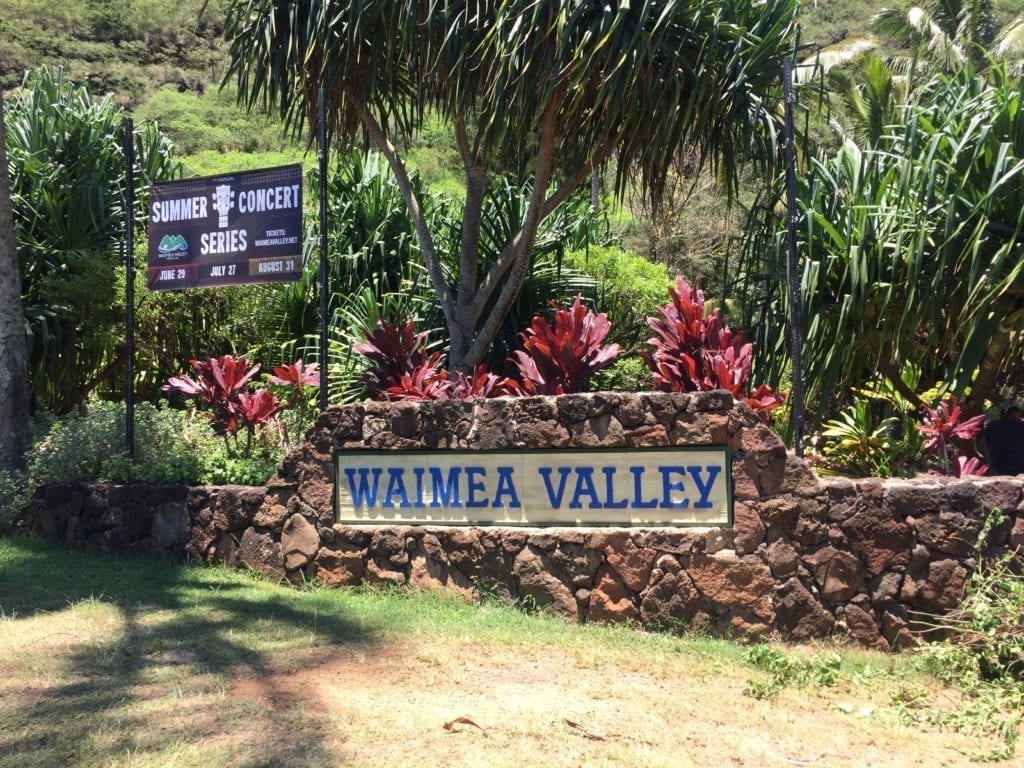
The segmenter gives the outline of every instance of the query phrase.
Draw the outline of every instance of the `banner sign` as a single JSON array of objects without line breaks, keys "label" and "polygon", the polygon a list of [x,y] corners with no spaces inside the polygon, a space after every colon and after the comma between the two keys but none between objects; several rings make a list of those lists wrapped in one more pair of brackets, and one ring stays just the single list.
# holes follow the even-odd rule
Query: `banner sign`
[{"label": "banner sign", "polygon": [[302,274],[302,169],[301,164],[228,175],[155,183],[150,188],[149,221],[148,287],[152,290],[161,290],[259,283],[296,281]]},{"label": "banner sign", "polygon": [[340,523],[371,524],[543,526],[732,526],[731,461],[727,447],[681,448],[483,452],[473,451],[404,452],[382,451],[344,451],[335,453],[335,519]]}]

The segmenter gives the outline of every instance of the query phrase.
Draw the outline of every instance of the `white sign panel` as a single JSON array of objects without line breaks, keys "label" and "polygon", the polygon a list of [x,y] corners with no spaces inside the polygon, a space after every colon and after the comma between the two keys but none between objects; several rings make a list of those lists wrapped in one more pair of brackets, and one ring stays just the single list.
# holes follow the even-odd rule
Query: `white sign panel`
[{"label": "white sign panel", "polygon": [[370,451],[337,452],[336,457],[335,516],[338,523],[375,524],[542,526],[732,526],[730,457],[726,447],[688,448],[484,452],[468,451],[410,452]]}]

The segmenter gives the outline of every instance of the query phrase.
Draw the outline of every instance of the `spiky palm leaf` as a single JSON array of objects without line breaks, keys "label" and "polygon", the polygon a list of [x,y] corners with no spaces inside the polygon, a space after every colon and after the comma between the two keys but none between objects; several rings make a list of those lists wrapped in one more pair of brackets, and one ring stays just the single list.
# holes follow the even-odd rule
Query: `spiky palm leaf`
[{"label": "spiky palm leaf", "polygon": [[[844,382],[862,381],[878,370],[896,385],[903,363],[919,366],[925,387],[941,381],[958,393],[971,385],[971,407],[976,411],[995,383],[985,369],[1002,365],[1014,354],[1010,345],[996,347],[1001,327],[1010,322],[1012,334],[1023,326],[1024,258],[1020,243],[1024,220],[1024,89],[997,67],[989,73],[990,85],[966,72],[951,78],[939,78],[920,90],[908,108],[903,126],[864,151],[849,142],[834,156],[813,161],[809,173],[800,179],[800,245],[803,256],[801,292],[805,322],[803,337],[805,371],[809,400],[821,415],[834,406],[834,394]],[[787,317],[783,290],[777,304],[763,304],[758,333],[761,373],[776,384],[789,365]],[[771,224],[768,237],[750,237],[745,248],[755,274],[767,274],[777,287],[785,273],[785,230]]]}]

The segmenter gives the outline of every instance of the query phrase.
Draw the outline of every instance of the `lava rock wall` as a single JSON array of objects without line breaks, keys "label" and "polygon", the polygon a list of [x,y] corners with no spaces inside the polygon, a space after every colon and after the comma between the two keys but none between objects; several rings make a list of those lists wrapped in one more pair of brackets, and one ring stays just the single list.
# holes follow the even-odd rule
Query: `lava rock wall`
[{"label": "lava rock wall", "polygon": [[[799,640],[841,633],[864,645],[882,649],[911,643],[926,614],[943,614],[957,606],[975,558],[975,543],[988,512],[999,508],[1006,520],[989,536],[986,557],[1015,549],[1018,566],[1024,563],[1024,517],[1017,511],[1024,498],[1024,478],[878,480],[820,479],[743,403],[724,393],[604,393],[513,399],[358,404],[328,409],[265,487],[218,487],[66,485],[41,488],[24,515],[36,535],[116,551],[177,553],[194,560],[256,569],[271,578],[341,586],[394,584],[455,590],[468,597],[486,595],[548,609],[571,620],[605,622],[630,621],[653,629],[704,628],[745,636],[774,635]],[[383,527],[333,523],[333,452],[364,449],[400,450],[657,447],[727,445],[731,451],[735,520],[732,529],[517,529],[490,527]]]}]

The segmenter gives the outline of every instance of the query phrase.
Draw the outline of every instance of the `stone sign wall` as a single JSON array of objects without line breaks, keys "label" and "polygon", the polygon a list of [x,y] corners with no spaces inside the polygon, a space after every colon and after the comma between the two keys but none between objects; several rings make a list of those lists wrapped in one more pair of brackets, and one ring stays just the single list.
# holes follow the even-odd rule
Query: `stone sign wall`
[{"label": "stone sign wall", "polygon": [[[974,544],[987,512],[999,508],[1007,519],[989,538],[990,556],[1016,548],[1018,564],[1024,565],[1024,516],[1017,511],[1024,497],[1024,478],[877,480],[819,479],[744,405],[724,393],[662,394],[598,394],[535,398],[360,404],[331,409],[319,418],[303,446],[292,452],[266,487],[213,487],[66,485],[40,489],[24,517],[38,536],[117,551],[178,552],[194,560],[254,568],[272,578],[320,581],[330,585],[393,584],[452,589],[468,596],[484,593],[543,606],[573,620],[607,622],[630,620],[651,628],[706,627],[742,635],[777,635],[798,640],[841,632],[868,646],[883,648],[910,643],[921,613],[942,613],[956,607],[973,562]],[[733,529],[531,529],[338,525],[332,520],[333,452],[349,450],[584,448],[726,444],[731,449],[735,522]]]}]

